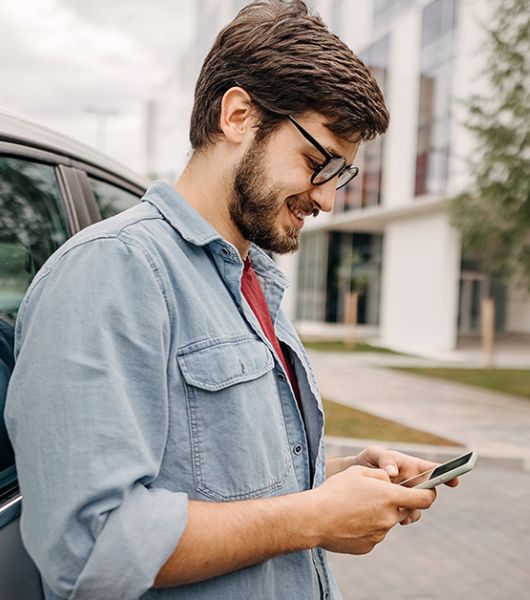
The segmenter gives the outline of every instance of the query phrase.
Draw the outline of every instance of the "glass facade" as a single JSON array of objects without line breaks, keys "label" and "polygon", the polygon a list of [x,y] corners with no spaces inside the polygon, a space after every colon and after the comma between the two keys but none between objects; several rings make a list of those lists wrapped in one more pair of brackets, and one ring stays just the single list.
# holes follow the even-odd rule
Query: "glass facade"
[{"label": "glass facade", "polygon": [[[382,162],[384,142],[384,138],[379,136],[374,140],[362,144],[356,159],[356,163],[360,169],[359,175],[349,184],[339,190],[336,196],[334,212],[339,213],[381,204],[382,200],[382,179],[383,167]],[[389,35],[387,35],[368,47],[365,51],[359,54],[360,58],[368,65],[384,95],[387,84],[388,74]]]},{"label": "glass facade", "polygon": [[481,265],[479,260],[467,254],[463,254],[461,262],[461,271],[459,285],[458,326],[458,334],[462,336],[477,336],[481,334],[482,320],[482,300],[488,296],[490,288],[495,301],[495,332],[502,332],[506,331],[507,309],[507,286],[503,281],[492,280],[481,271]]},{"label": "glass facade", "polygon": [[319,321],[325,320],[326,300],[327,289],[326,288],[327,266],[328,232],[309,232],[303,234],[298,254],[298,270],[296,300],[296,320]]},{"label": "glass facade", "polygon": [[331,232],[328,239],[327,284],[325,322],[346,322],[347,309],[346,305],[348,294],[352,291],[359,291],[357,322],[361,324],[377,325],[379,321],[380,287],[380,282],[382,247],[382,236],[367,233]]},{"label": "glass facade", "polygon": [[375,0],[374,5],[374,27],[376,31],[384,28],[391,23],[396,16],[414,2],[414,0]]},{"label": "glass facade", "polygon": [[442,193],[445,189],[448,177],[448,169],[450,149],[451,100],[451,84],[458,10],[458,0],[434,0],[423,9],[422,17],[420,90],[415,185],[415,195]]},{"label": "glass facade", "polygon": [[[296,320],[323,321],[333,323],[346,322],[346,303],[350,288],[340,276],[347,262],[357,261],[366,281],[359,292],[357,321],[361,324],[377,325],[379,320],[380,279],[382,236],[378,234],[324,231],[303,234],[299,252]],[[384,138],[379,137],[362,145],[355,161],[360,169],[359,175],[349,184],[337,191],[334,209],[335,214],[381,205],[382,201],[383,152]],[[385,35],[358,55],[369,67],[384,94],[388,79],[389,36]],[[336,31],[341,28],[338,23],[344,7],[340,0],[333,3],[333,19]]]},{"label": "glass facade", "polygon": [[345,321],[346,313],[346,298],[351,289],[351,281],[344,277],[345,267],[355,264],[355,268],[362,270],[362,286],[359,290],[358,309],[358,323],[363,324],[377,325],[379,320],[380,280],[382,248],[382,236],[364,233],[336,232],[310,232],[303,235],[299,252],[296,312],[295,320],[310,321],[323,321],[333,323],[341,323]]}]

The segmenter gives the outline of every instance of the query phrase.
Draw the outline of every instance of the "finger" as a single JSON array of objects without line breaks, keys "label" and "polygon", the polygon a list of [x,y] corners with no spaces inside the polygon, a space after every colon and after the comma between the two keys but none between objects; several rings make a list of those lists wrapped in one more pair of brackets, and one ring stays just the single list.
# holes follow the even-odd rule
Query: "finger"
[{"label": "finger", "polygon": [[407,508],[411,510],[418,509],[424,510],[430,508],[436,497],[436,489],[425,489],[427,490],[403,487],[396,485],[394,490],[397,496],[396,503],[398,506]]},{"label": "finger", "polygon": [[410,521],[411,512],[409,509],[403,508],[398,508],[398,515],[397,519],[400,524],[404,525],[409,523]]},{"label": "finger", "polygon": [[408,525],[416,522],[421,518],[422,514],[420,510],[411,510],[400,508],[398,511],[399,516],[398,518],[400,525]]},{"label": "finger", "polygon": [[371,446],[366,449],[366,455],[372,464],[386,471],[390,477],[396,477],[400,471],[396,461],[396,456],[398,453],[384,448],[380,446]]},{"label": "finger", "polygon": [[422,514],[423,513],[419,510],[415,510],[410,513],[410,522],[412,523],[416,523],[421,518]]},{"label": "finger", "polygon": [[445,483],[446,486],[452,487],[456,487],[459,485],[460,481],[458,477],[457,477]]},{"label": "finger", "polygon": [[389,477],[395,477],[398,475],[399,471],[398,467],[392,457],[385,457],[380,464],[380,467],[388,473]]},{"label": "finger", "polygon": [[357,472],[366,477],[368,477],[381,480],[386,482],[390,482],[390,478],[385,470],[377,468],[357,467],[351,467],[350,469]]}]

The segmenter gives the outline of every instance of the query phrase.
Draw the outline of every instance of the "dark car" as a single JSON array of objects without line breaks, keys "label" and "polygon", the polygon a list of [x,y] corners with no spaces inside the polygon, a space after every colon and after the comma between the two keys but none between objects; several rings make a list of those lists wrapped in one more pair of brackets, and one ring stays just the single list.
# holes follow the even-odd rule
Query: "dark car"
[{"label": "dark car", "polygon": [[147,182],[105,156],[69,138],[30,123],[21,118],[0,111],[0,600],[18,600],[43,598],[39,574],[23,547],[20,536],[19,526],[22,498],[18,488],[14,455],[5,429],[3,412],[7,387],[14,363],[13,352],[15,318],[25,292],[33,277],[51,253],[72,235],[89,224],[111,216],[137,203],[145,191]]}]

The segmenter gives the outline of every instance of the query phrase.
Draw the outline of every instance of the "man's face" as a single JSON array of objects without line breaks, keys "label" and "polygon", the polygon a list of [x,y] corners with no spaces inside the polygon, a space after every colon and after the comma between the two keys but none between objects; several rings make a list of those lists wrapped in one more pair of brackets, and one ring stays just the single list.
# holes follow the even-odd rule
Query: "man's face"
[{"label": "man's face", "polygon": [[[235,170],[231,200],[229,206],[230,216],[245,239],[267,250],[282,254],[293,252],[298,248],[305,216],[316,216],[322,210],[327,212],[332,210],[335,196],[336,177],[323,185],[313,186],[310,181],[314,166],[325,159],[300,133],[291,123],[285,122],[264,141],[253,141]],[[341,141],[324,125],[325,119],[313,113],[309,113],[298,120],[321,144],[334,154],[339,154],[351,162],[357,153],[358,145]]]}]

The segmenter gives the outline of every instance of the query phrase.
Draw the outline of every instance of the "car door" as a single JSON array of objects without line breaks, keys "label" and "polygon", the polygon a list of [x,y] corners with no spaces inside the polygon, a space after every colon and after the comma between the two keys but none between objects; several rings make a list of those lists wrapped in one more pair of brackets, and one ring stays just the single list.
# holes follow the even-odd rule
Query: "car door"
[{"label": "car door", "polygon": [[14,363],[13,351],[16,314],[26,290],[35,274],[49,256],[72,234],[93,222],[112,215],[138,202],[143,192],[142,186],[130,183],[94,166],[47,152],[10,144],[9,153],[3,154],[0,144],[0,600],[35,600],[43,598],[40,577],[36,568],[22,545],[19,527],[22,499],[17,482],[14,456],[4,423],[3,411],[8,382]]},{"label": "car door", "polygon": [[13,453],[4,424],[3,411],[9,378],[14,365],[13,351],[15,318],[24,294],[34,275],[50,254],[66,240],[71,232],[71,216],[63,201],[55,165],[29,157],[0,154],[0,600],[34,600],[42,597],[40,578],[36,569],[21,543],[18,518],[21,510],[21,497],[18,487]]}]

